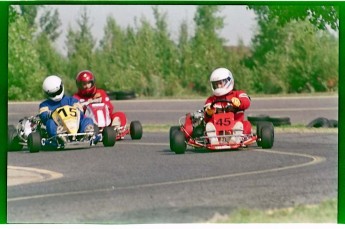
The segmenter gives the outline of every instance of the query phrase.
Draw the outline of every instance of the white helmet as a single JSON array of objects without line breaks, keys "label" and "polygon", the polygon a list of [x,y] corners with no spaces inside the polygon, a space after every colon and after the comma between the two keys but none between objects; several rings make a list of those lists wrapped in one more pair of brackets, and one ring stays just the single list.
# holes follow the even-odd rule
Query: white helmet
[{"label": "white helmet", "polygon": [[53,75],[49,76],[44,80],[42,87],[44,92],[46,96],[50,99],[57,102],[58,101],[60,101],[64,95],[64,87],[61,78],[57,76]]},{"label": "white helmet", "polygon": [[217,96],[221,96],[226,94],[233,90],[234,86],[234,78],[232,74],[229,69],[223,68],[217,68],[217,69],[213,71],[210,77],[211,87],[214,95]]}]

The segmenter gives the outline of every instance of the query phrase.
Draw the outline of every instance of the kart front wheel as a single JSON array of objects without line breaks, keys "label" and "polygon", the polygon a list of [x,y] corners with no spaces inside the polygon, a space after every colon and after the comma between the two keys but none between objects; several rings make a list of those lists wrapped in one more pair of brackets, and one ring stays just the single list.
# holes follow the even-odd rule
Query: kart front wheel
[{"label": "kart front wheel", "polygon": [[260,137],[261,141],[261,147],[264,149],[268,149],[272,148],[274,141],[274,131],[273,124],[269,125],[270,124],[263,126],[262,125]]},{"label": "kart front wheel", "polygon": [[142,137],[143,132],[141,123],[138,121],[132,121],[130,124],[130,134],[132,139],[141,139]]},{"label": "kart front wheel", "polygon": [[29,134],[27,142],[30,154],[31,153],[39,152],[41,148],[41,136],[39,132],[33,132]]},{"label": "kart front wheel", "polygon": [[184,154],[187,146],[185,141],[185,137],[184,133],[180,131],[175,131],[173,135],[171,141],[172,139],[170,147],[176,154]]},{"label": "kart front wheel", "polygon": [[169,131],[170,146],[170,150],[173,151],[174,151],[173,144],[173,136],[175,133],[176,132],[180,130],[180,126],[172,126]]},{"label": "kart front wheel", "polygon": [[273,124],[267,121],[259,121],[261,122],[257,122],[256,125],[256,134],[258,138],[257,143],[257,144],[260,148],[262,145],[261,136],[262,136],[261,132],[262,134],[262,128],[265,126],[271,126],[273,129]]},{"label": "kart front wheel", "polygon": [[116,141],[116,132],[113,127],[108,126],[104,128],[102,132],[103,145],[106,147],[111,147],[115,145]]}]

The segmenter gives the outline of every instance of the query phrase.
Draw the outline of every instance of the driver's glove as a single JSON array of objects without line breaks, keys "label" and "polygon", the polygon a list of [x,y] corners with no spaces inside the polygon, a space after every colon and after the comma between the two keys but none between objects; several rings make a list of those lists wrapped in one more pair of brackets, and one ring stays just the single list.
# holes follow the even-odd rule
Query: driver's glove
[{"label": "driver's glove", "polygon": [[47,110],[45,114],[47,115],[45,115],[47,119],[53,118],[52,117],[53,111],[49,110]]},{"label": "driver's glove", "polygon": [[[84,106],[79,102],[75,103],[74,102],[73,107],[74,107],[80,111],[82,113],[84,113]],[[86,105],[85,108],[86,110]]]},{"label": "driver's glove", "polygon": [[216,111],[216,109],[214,108],[210,108],[212,107],[208,106],[205,108],[205,113],[206,111],[207,115],[212,116]]},{"label": "driver's glove", "polygon": [[233,97],[231,100],[232,103],[234,107],[238,108],[241,104],[241,102],[237,97]]}]

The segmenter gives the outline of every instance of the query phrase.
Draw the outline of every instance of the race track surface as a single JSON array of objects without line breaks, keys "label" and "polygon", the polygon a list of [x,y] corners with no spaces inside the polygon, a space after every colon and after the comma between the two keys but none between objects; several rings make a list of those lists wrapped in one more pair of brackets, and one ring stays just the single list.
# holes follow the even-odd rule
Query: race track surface
[{"label": "race track surface", "polygon": [[[174,223],[205,223],[217,214],[228,214],[235,209],[250,208],[264,209],[290,207],[299,204],[313,204],[328,199],[337,197],[338,137],[337,132],[276,133],[274,147],[266,151],[254,145],[242,150],[208,152],[188,148],[185,155],[177,155],[169,150],[169,132],[144,132],[142,140],[131,140],[129,136],[109,148],[98,145],[92,148],[57,151],[43,151],[32,155],[26,150],[8,153],[8,163],[12,178],[8,178],[8,223],[109,223],[113,224]],[[183,114],[198,108],[202,101],[189,102],[188,108],[186,101],[166,103],[170,110],[159,102],[150,102],[150,110],[157,104],[161,111],[153,114],[146,111],[147,103],[131,101],[125,104],[114,102],[115,107],[119,107],[127,113],[130,120],[138,119],[145,123],[171,124],[177,121],[179,112]],[[330,109],[321,108],[317,111],[335,113],[332,118],[337,119],[337,110],[331,110],[337,106],[337,98],[331,98]],[[29,174],[32,174],[30,182],[13,182],[14,175]],[[8,123],[15,122],[17,105],[9,105],[9,111],[12,115]],[[298,115],[291,118],[299,123],[308,122],[306,115],[301,120]],[[310,113],[312,117],[320,104],[318,99]],[[287,105],[282,114],[291,115],[286,109],[294,109]],[[254,107],[252,113],[260,113],[262,109]],[[168,113],[173,113],[175,118],[166,120]],[[271,109],[278,113],[279,108],[271,104]],[[284,104],[290,104],[292,100],[286,100]]]}]

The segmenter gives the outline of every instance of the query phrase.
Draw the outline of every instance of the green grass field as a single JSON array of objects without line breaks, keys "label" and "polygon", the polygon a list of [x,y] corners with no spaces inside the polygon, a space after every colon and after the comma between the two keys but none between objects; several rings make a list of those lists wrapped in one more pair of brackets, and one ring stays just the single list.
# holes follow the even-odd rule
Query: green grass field
[{"label": "green grass field", "polygon": [[337,223],[337,199],[331,199],[323,202],[317,205],[298,205],[294,207],[280,209],[260,210],[256,210],[240,209],[233,212],[228,215],[216,215],[206,223]]}]

